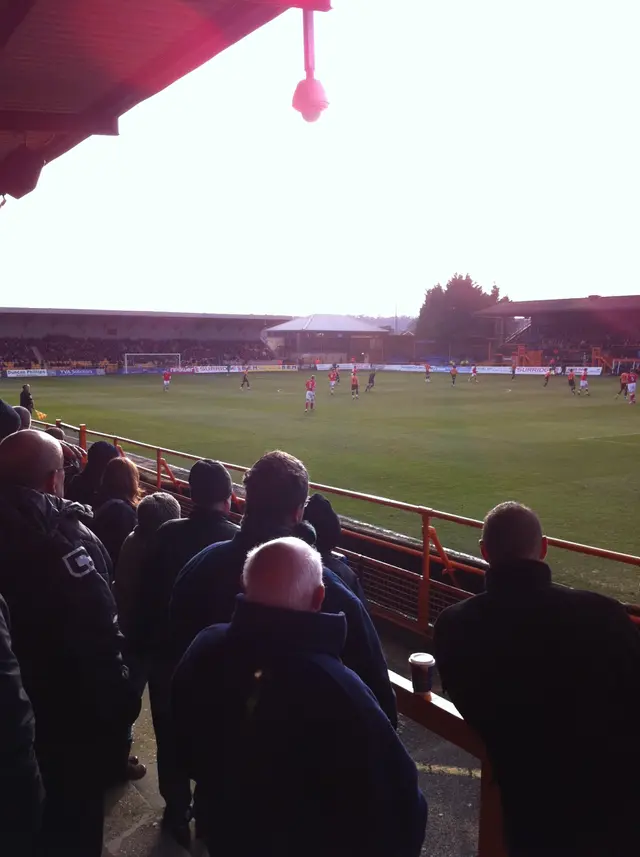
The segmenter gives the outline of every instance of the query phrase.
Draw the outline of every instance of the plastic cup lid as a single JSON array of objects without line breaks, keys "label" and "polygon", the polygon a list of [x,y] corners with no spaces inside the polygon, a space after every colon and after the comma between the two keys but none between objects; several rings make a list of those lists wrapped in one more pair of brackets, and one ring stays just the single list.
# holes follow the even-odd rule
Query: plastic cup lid
[{"label": "plastic cup lid", "polygon": [[427,653],[422,653],[420,652],[411,654],[409,658],[409,663],[414,665],[430,667],[435,665],[435,658],[431,654]]}]

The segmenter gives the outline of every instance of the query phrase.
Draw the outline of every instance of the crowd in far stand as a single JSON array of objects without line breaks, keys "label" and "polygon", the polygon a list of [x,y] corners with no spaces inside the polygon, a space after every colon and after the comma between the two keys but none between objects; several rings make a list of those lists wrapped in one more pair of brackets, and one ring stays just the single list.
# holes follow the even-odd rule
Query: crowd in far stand
[{"label": "crowd in far stand", "polygon": [[273,355],[262,341],[220,341],[200,342],[184,339],[158,340],[140,338],[130,339],[96,338],[79,338],[59,335],[45,337],[36,343],[46,363],[53,367],[69,368],[80,362],[96,366],[122,364],[124,354],[180,354],[183,365],[225,365],[229,363],[250,362],[273,359]]},{"label": "crowd in far stand", "polygon": [[[327,498],[308,494],[308,474],[303,462],[280,450],[263,455],[244,476],[245,503],[240,526],[230,520],[233,483],[223,464],[209,460],[196,461],[189,474],[191,512],[185,519],[174,496],[160,491],[144,497],[136,465],[103,440],[90,446],[87,459],[54,428],[45,433],[26,428],[18,411],[0,400],[0,852],[17,857],[102,857],[105,791],[120,781],[145,776],[145,765],[130,752],[143,691],[148,686],[156,741],[159,787],[165,803],[162,832],[187,849],[194,832],[213,857],[419,857],[427,824],[427,802],[419,787],[416,767],[399,738],[396,703],[381,645],[358,578],[338,553],[341,525]],[[504,831],[509,857],[626,857],[635,852],[640,831],[640,637],[622,606],[609,598],[553,585],[540,520],[525,506],[506,502],[488,513],[480,546],[488,565],[485,592],[444,611],[435,626],[435,652],[444,685],[465,718],[485,742],[504,807]]]}]

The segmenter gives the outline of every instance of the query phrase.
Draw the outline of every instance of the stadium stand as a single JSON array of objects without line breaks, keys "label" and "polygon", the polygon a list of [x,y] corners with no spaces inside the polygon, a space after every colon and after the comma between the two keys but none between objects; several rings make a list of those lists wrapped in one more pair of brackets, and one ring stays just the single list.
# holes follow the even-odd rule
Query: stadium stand
[{"label": "stadium stand", "polygon": [[98,367],[108,365],[120,365],[124,353],[141,354],[161,353],[168,354],[181,354],[182,365],[222,365],[260,360],[272,360],[274,355],[262,342],[240,341],[225,342],[217,344],[195,343],[191,340],[155,340],[150,338],[130,339],[80,339],[67,336],[48,336],[37,342],[37,346],[42,355],[44,364],[50,368]]},{"label": "stadium stand", "polygon": [[[541,366],[553,359],[562,364],[573,363],[599,365],[612,371],[615,361],[632,362],[640,357],[640,296],[605,297],[591,296],[587,298],[501,303],[478,314],[496,319],[494,352],[509,355],[518,349],[525,363],[527,351],[534,355]],[[519,320],[519,325],[513,332],[508,326],[515,320]]]}]

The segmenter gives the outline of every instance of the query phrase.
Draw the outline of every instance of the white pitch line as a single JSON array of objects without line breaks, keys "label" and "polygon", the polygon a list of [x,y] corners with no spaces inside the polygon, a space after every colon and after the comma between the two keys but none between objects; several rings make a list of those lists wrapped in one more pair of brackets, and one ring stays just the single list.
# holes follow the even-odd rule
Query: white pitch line
[{"label": "white pitch line", "polygon": [[596,436],[580,437],[576,439],[580,441],[601,440],[605,440],[614,441],[618,438],[636,437],[640,436],[640,432],[634,432],[636,433],[616,434],[612,435]]}]

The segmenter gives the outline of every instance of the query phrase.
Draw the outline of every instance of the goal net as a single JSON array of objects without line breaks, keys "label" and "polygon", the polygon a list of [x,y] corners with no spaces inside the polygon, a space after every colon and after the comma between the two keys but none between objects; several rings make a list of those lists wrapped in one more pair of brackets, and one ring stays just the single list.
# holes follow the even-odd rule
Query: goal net
[{"label": "goal net", "polygon": [[181,353],[126,353],[124,356],[124,371],[126,375],[135,370],[150,369],[160,369],[181,368]]}]

